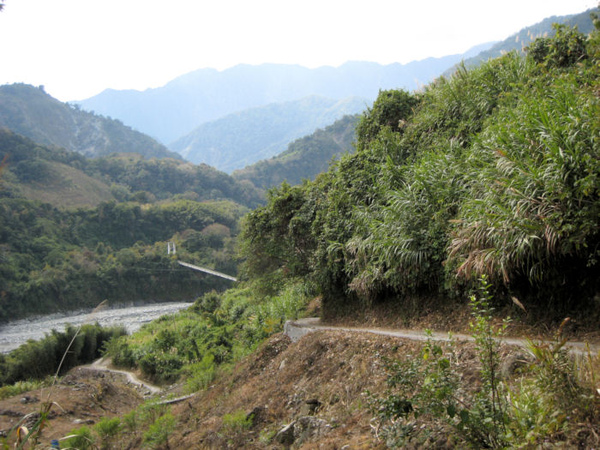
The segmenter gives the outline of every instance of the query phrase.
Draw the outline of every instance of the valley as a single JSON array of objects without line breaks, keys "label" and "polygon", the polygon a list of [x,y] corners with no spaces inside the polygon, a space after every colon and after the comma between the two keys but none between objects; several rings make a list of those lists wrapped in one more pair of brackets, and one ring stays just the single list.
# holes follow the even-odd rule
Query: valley
[{"label": "valley", "polygon": [[[183,144],[192,155],[192,141],[206,139],[208,149],[227,143],[234,151],[214,150],[233,173],[189,162],[128,124],[55,101],[38,88],[20,84],[0,87],[8,112],[0,116],[14,128],[0,128],[0,322],[115,303],[164,302],[178,310],[148,322],[134,332],[87,323],[56,330],[0,356],[0,420],[6,434],[0,443],[19,447],[17,427],[27,422],[26,438],[43,445],[55,437],[71,448],[591,448],[600,446],[599,335],[600,162],[598,140],[600,133],[600,17],[587,11],[574,22],[593,24],[589,32],[557,24],[549,34],[530,41],[528,46],[473,65],[463,65],[417,89],[381,86],[360,115],[331,115],[310,135],[283,138],[269,123],[292,123],[293,115],[315,118],[339,101],[301,95],[302,112],[279,101],[264,104],[267,87],[292,95],[292,89],[268,75],[247,94],[257,102],[237,110],[214,86],[237,73],[283,73],[286,82],[294,80],[288,67],[238,67],[225,72],[201,71],[173,81],[168,90],[203,80],[213,88],[196,92],[208,106],[215,98],[232,112],[218,112],[212,123],[192,119],[199,134]],[[134,98],[141,116],[155,114],[150,106],[165,93],[164,88],[140,93],[107,92],[96,100],[117,99],[121,107]],[[292,142],[260,162],[245,157],[272,144],[261,141],[252,150],[249,142],[264,134]],[[349,63],[343,69],[382,85],[381,65]],[[230,80],[224,85],[245,102],[244,85]],[[219,121],[230,134],[228,140],[207,130]],[[226,114],[233,114],[243,125],[235,133]],[[94,127],[93,142],[83,139],[84,126]],[[189,94],[181,112],[200,100]],[[145,313],[135,307],[129,312],[145,323]],[[139,388],[138,379],[162,392]]]}]

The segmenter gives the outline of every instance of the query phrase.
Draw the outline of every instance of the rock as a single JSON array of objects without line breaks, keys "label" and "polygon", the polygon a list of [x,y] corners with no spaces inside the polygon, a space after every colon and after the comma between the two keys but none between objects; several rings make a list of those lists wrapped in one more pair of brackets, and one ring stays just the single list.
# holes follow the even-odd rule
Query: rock
[{"label": "rock", "polygon": [[308,441],[319,439],[331,430],[331,426],[323,419],[312,416],[303,416],[282,428],[276,435],[274,440],[288,448],[294,444],[300,445]]},{"label": "rock", "polygon": [[73,420],[73,423],[79,425],[92,425],[95,423],[94,420],[90,419],[77,419]]},{"label": "rock", "polygon": [[322,405],[322,404],[317,398],[313,399],[306,400],[305,404],[307,405],[307,415],[314,415],[319,409]]},{"label": "rock", "polygon": [[253,408],[251,412],[246,416],[247,420],[250,420],[253,426],[265,422],[266,416],[266,407],[262,406],[258,406]]},{"label": "rock", "polygon": [[330,431],[331,431],[331,426],[323,419],[312,416],[305,416],[299,418],[294,425],[294,443],[301,444],[310,440],[319,439]]},{"label": "rock", "polygon": [[285,426],[275,435],[274,440],[279,443],[287,447],[291,446],[294,442],[295,437],[294,436],[294,427],[296,422],[295,421]]},{"label": "rock", "polygon": [[517,373],[525,368],[525,367],[532,362],[531,356],[521,352],[508,355],[501,363],[500,370],[501,375],[503,379],[509,379]]}]

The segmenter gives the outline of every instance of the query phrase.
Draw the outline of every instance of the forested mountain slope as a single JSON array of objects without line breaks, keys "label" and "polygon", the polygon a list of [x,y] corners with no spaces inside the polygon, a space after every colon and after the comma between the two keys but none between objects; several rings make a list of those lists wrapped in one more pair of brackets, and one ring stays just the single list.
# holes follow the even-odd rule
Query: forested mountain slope
[{"label": "forested mountain slope", "polygon": [[320,173],[326,171],[334,158],[354,150],[355,129],[359,119],[359,115],[347,115],[332,124],[309,135],[301,138],[289,144],[287,150],[272,158],[260,161],[235,172],[231,175],[238,180],[248,180],[258,187],[265,189],[278,186],[285,181],[292,185],[301,183],[303,179],[313,179]]},{"label": "forested mountain slope", "polygon": [[179,256],[187,261],[236,275],[237,261],[234,244],[240,217],[249,210],[244,204],[255,206],[261,199],[257,190],[249,183],[237,182],[227,175],[207,166],[196,166],[173,159],[145,159],[139,155],[125,154],[90,160],[77,153],[41,146],[28,139],[6,130],[0,130],[0,158],[3,162],[0,177],[0,321],[30,315],[95,306],[107,298],[112,303],[127,301],[190,300],[207,291],[226,288],[229,282],[181,268],[166,251],[166,241],[176,242]]},{"label": "forested mountain slope", "polygon": [[326,126],[347,114],[355,114],[361,112],[367,107],[368,101],[360,98],[349,98],[340,101],[322,97],[312,96],[297,101],[272,104],[239,112],[199,126],[194,131],[171,144],[170,148],[180,154],[189,161],[196,163],[205,163],[229,173],[263,159],[269,158],[283,152],[291,141],[311,133],[318,128]]},{"label": "forested mountain slope", "polygon": [[171,199],[175,196],[197,201],[216,200],[230,200],[251,207],[263,201],[262,194],[250,183],[237,181],[226,174],[206,165],[197,166],[175,159],[147,159],[138,154],[124,153],[89,160],[78,153],[58,148],[49,148],[6,130],[0,129],[0,158],[4,159],[4,171],[2,176],[0,196],[21,197],[38,200],[57,206],[72,208],[84,206],[96,206],[103,201],[121,201],[136,200],[142,202]]},{"label": "forested mountain slope", "polygon": [[147,136],[124,125],[119,121],[95,115],[81,110],[76,106],[60,102],[44,92],[42,87],[37,88],[24,84],[0,85],[0,126],[32,139],[40,144],[61,147],[91,157],[104,156],[113,153],[137,153],[146,157],[173,158],[181,158],[177,154],[170,152],[166,147]]}]

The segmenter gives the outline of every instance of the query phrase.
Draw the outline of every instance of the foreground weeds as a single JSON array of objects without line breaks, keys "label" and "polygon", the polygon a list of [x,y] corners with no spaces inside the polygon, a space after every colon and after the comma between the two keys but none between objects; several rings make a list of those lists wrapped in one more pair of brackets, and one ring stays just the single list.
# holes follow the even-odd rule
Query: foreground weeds
[{"label": "foreground weeds", "polygon": [[520,354],[515,368],[508,369],[501,343],[506,322],[498,328],[493,325],[489,283],[482,277],[478,294],[471,297],[472,320],[471,327],[479,363],[476,380],[467,380],[453,341],[441,344],[429,338],[419,354],[400,360],[386,361],[388,374],[388,392],[384,397],[370,395],[370,407],[376,417],[376,435],[391,448],[439,446],[482,448],[537,448],[542,445],[582,446],[589,449],[600,444],[597,410],[600,405],[600,397],[596,389],[596,369],[599,359],[589,351],[581,356],[567,351],[562,333],[564,324],[559,329],[553,342],[547,343],[528,342],[525,353]]}]

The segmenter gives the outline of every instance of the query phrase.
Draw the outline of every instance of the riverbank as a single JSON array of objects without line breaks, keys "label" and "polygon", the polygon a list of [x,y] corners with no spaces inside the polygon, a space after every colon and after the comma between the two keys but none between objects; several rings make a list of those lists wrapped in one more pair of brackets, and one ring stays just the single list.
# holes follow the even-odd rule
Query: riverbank
[{"label": "riverbank", "polygon": [[190,302],[172,302],[168,303],[157,303],[134,306],[116,306],[98,311],[86,310],[72,311],[68,313],[59,313],[22,319],[0,325],[0,353],[8,353],[31,339],[36,340],[41,339],[52,330],[63,331],[67,324],[77,326],[87,323],[97,323],[107,327],[119,325],[123,325],[129,333],[133,333],[146,324],[164,315],[173,314],[194,304]]}]

